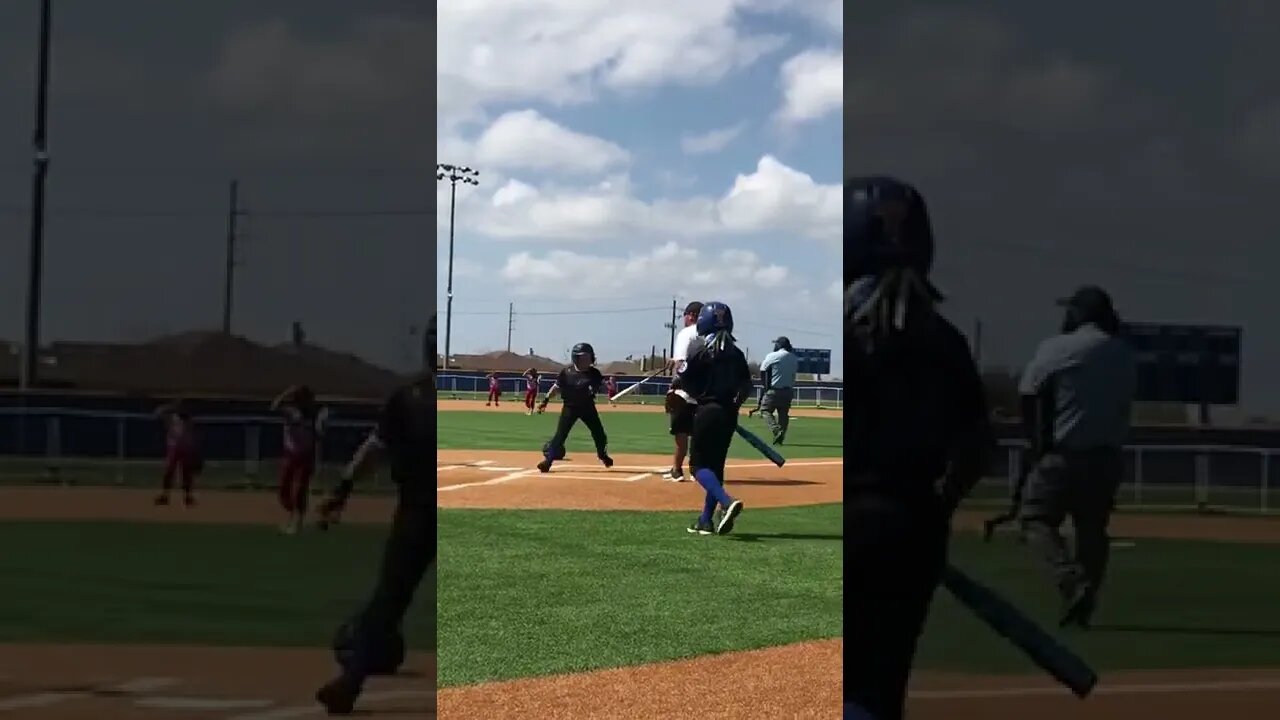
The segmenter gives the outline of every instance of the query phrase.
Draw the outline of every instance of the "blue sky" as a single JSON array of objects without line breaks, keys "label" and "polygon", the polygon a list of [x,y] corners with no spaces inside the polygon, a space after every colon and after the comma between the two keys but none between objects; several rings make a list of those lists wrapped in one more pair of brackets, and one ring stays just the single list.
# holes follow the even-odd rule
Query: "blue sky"
[{"label": "blue sky", "polygon": [[[617,359],[667,345],[670,302],[721,299],[734,307],[740,343],[758,360],[778,333],[788,334],[797,346],[833,348],[839,374],[839,327],[842,28],[841,4],[827,0],[733,0],[617,2],[477,2],[442,5],[438,14],[437,159],[479,169],[481,186],[459,188],[454,266],[453,352],[473,353],[506,348],[508,302],[516,306],[511,350],[559,357],[575,342],[590,341],[603,359]],[[437,304],[444,313],[448,253],[448,182],[437,185]]]}]

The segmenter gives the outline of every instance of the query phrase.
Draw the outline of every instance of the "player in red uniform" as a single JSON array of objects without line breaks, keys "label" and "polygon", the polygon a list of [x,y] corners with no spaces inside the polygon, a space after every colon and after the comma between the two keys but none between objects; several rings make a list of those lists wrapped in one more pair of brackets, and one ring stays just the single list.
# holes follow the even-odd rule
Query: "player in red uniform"
[{"label": "player in red uniform", "polygon": [[162,406],[155,411],[156,417],[160,418],[165,428],[166,436],[166,454],[162,490],[155,500],[155,505],[168,505],[170,492],[175,475],[180,475],[185,505],[190,506],[195,504],[193,490],[194,480],[202,468],[194,423],[184,404],[180,400]]},{"label": "player in red uniform", "polygon": [[612,398],[618,393],[616,378],[612,375],[605,378],[605,388],[611,406],[616,406],[616,404]]},{"label": "player in red uniform", "polygon": [[271,406],[272,411],[281,412],[284,417],[283,446],[280,473],[279,500],[282,507],[291,516],[281,530],[287,534],[295,534],[302,527],[307,509],[311,483],[315,470],[319,428],[319,408],[313,391],[306,385],[290,387],[277,396]]},{"label": "player in red uniform", "polygon": [[531,416],[534,414],[536,400],[539,388],[539,376],[537,370],[531,367],[523,373],[526,383],[526,390],[524,398],[524,405],[527,409],[527,414]]},{"label": "player in red uniform", "polygon": [[500,385],[495,373],[489,373],[487,377],[489,385],[486,406],[494,405],[498,405],[500,394]]}]

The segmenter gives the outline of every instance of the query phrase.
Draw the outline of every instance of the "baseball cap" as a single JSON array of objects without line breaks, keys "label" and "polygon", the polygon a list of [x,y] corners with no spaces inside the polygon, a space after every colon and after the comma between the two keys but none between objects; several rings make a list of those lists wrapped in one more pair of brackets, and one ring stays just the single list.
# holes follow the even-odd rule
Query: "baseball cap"
[{"label": "baseball cap", "polygon": [[698,301],[694,301],[685,306],[683,313],[685,315],[697,315],[701,310],[703,306],[703,303]]},{"label": "baseball cap", "polygon": [[780,336],[773,341],[774,346],[780,346],[785,347],[789,349],[791,348],[791,342],[788,337],[784,336]]},{"label": "baseball cap", "polygon": [[1114,306],[1110,296],[1102,287],[1095,285],[1083,285],[1078,288],[1068,297],[1058,299],[1057,304],[1062,307],[1070,307],[1079,311],[1086,317],[1100,316],[1114,314]]}]

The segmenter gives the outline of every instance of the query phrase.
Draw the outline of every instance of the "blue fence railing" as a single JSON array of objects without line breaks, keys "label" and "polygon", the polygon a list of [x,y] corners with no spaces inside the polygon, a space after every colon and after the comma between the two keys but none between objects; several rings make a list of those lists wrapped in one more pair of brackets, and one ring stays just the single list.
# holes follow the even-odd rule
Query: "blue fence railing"
[{"label": "blue fence railing", "polygon": [[[123,460],[155,460],[165,455],[165,431],[160,422],[150,414],[113,412],[46,407],[0,408],[0,456],[79,458],[111,458]],[[259,461],[281,457],[283,450],[283,425],[279,419],[271,416],[197,415],[195,419],[202,456],[210,461],[244,461],[250,466]],[[321,461],[339,463],[347,460],[374,426],[370,420],[349,420],[330,416],[320,447]]]},{"label": "blue fence railing", "polygon": [[[437,391],[445,397],[471,394],[487,395],[489,387],[487,378],[483,376],[456,374],[437,375],[436,382]],[[795,389],[793,403],[798,405],[840,408],[843,402],[843,390],[842,386],[798,385]],[[642,377],[618,378],[617,385],[618,392],[640,385],[628,394],[634,398],[657,399],[665,395],[670,386],[670,379],[657,377],[641,383]],[[523,397],[526,387],[526,380],[518,377],[498,377],[499,389],[505,397]],[[539,394],[545,394],[554,382],[554,377],[544,376],[539,383]],[[756,386],[757,393],[761,386]]]}]

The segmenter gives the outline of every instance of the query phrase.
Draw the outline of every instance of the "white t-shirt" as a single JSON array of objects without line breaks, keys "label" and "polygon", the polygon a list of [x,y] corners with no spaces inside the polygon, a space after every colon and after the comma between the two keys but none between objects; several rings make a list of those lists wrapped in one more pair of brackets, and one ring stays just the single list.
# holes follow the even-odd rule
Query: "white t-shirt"
[{"label": "white t-shirt", "polygon": [[680,330],[676,336],[674,344],[672,357],[676,363],[675,370],[676,375],[684,371],[686,359],[703,346],[703,339],[698,335],[696,325],[689,325]]}]

